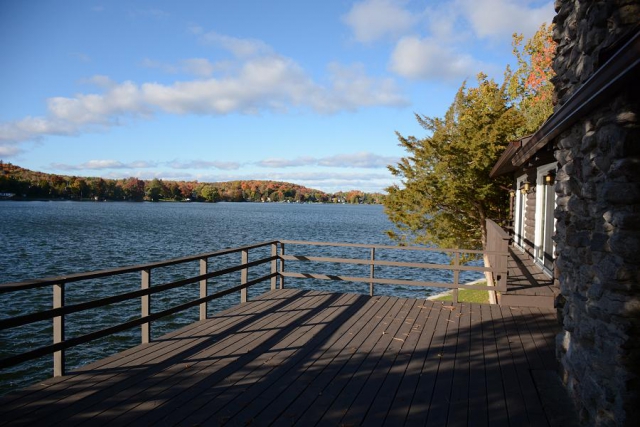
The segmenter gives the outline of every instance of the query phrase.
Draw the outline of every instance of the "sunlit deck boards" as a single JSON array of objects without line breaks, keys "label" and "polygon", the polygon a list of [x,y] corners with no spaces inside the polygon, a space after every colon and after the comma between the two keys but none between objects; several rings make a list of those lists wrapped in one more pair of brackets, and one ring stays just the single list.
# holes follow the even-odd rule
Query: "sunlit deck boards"
[{"label": "sunlit deck boards", "polygon": [[291,290],[272,291],[261,297],[152,342],[102,360],[68,375],[10,394],[0,400],[0,423],[20,425],[80,424],[157,425],[341,425],[544,425],[548,423],[531,371],[555,369],[553,349],[556,323],[551,310],[462,304],[451,305],[421,300]]}]

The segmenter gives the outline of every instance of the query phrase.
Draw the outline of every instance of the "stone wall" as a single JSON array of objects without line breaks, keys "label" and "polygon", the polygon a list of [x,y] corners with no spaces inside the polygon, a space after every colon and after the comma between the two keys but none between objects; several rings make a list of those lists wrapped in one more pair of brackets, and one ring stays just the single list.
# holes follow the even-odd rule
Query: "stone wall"
[{"label": "stone wall", "polygon": [[[640,92],[629,85],[590,112],[571,128],[554,141],[555,153],[560,168],[556,180],[557,206],[555,213],[557,254],[555,278],[565,302],[562,312],[564,330],[558,337],[558,355],[563,372],[563,378],[577,406],[582,423],[586,425],[636,425],[639,419],[640,303]],[[611,54],[606,50],[625,37],[640,21],[640,2],[625,0],[590,1],[580,0],[558,0],[556,6],[554,38],[559,44],[554,64],[557,108],[598,69]]]}]

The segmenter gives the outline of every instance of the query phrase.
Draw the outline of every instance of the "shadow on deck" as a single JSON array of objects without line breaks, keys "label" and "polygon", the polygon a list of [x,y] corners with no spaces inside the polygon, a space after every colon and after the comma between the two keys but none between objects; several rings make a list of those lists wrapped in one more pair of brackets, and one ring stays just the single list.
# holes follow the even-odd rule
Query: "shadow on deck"
[{"label": "shadow on deck", "polygon": [[527,307],[554,308],[555,298],[558,292],[553,285],[553,279],[549,276],[525,253],[509,248],[507,293],[498,294],[498,303],[503,306],[520,307],[522,306]]},{"label": "shadow on deck", "polygon": [[147,425],[394,425],[571,425],[571,416],[566,409],[557,410],[565,395],[555,372],[554,342],[558,327],[553,310],[538,308],[472,304],[445,305],[439,302],[379,296],[375,297],[288,289],[273,291],[154,341],[114,355],[61,377],[0,397],[0,424],[23,425],[88,424]]}]

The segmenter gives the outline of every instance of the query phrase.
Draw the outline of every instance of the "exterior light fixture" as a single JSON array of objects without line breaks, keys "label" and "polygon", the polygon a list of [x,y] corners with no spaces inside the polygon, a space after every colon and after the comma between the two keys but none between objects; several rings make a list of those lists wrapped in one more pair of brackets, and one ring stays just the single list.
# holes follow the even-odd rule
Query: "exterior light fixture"
[{"label": "exterior light fixture", "polygon": [[530,188],[530,184],[528,181],[524,181],[522,184],[520,189],[522,194],[527,194]]},{"label": "exterior light fixture", "polygon": [[555,181],[555,174],[554,172],[550,170],[544,177],[546,185],[553,185]]}]

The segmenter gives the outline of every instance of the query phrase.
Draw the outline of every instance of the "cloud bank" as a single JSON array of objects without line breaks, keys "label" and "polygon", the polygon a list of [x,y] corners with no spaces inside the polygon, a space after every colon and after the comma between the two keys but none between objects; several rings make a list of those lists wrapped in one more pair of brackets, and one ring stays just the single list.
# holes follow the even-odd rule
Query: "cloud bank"
[{"label": "cloud bank", "polygon": [[343,17],[343,21],[350,29],[355,40],[366,44],[385,39],[394,42],[388,65],[389,70],[402,77],[414,80],[449,80],[456,81],[476,75],[481,70],[490,71],[496,66],[481,61],[474,57],[473,44],[478,41],[492,43],[498,40],[508,40],[514,32],[522,33],[529,38],[543,22],[550,23],[554,13],[553,2],[541,0],[458,0],[442,2],[424,7],[422,3],[412,3],[408,1],[378,0],[364,0],[353,5],[350,11]]},{"label": "cloud bank", "polygon": [[7,157],[20,151],[18,143],[54,135],[78,135],[86,132],[101,131],[135,119],[149,118],[158,113],[182,115],[191,114],[217,116],[232,114],[259,114],[265,112],[283,113],[292,110],[305,110],[323,114],[329,114],[377,106],[397,107],[407,105],[408,101],[392,79],[369,76],[361,64],[347,66],[335,63],[327,65],[328,80],[324,83],[315,82],[300,65],[292,59],[278,54],[261,41],[239,39],[212,32],[207,33],[199,28],[191,28],[192,32],[204,43],[214,45],[231,53],[235,59],[213,62],[205,58],[187,58],[174,65],[158,63],[147,58],[140,64],[145,67],[157,68],[169,73],[187,73],[199,77],[191,80],[179,80],[169,84],[154,82],[137,83],[132,81],[114,82],[108,76],[96,75],[84,81],[98,87],[102,91],[95,93],[80,93],[70,97],[53,97],[46,100],[47,115],[35,117],[29,116],[19,120],[0,123],[0,153]]}]

